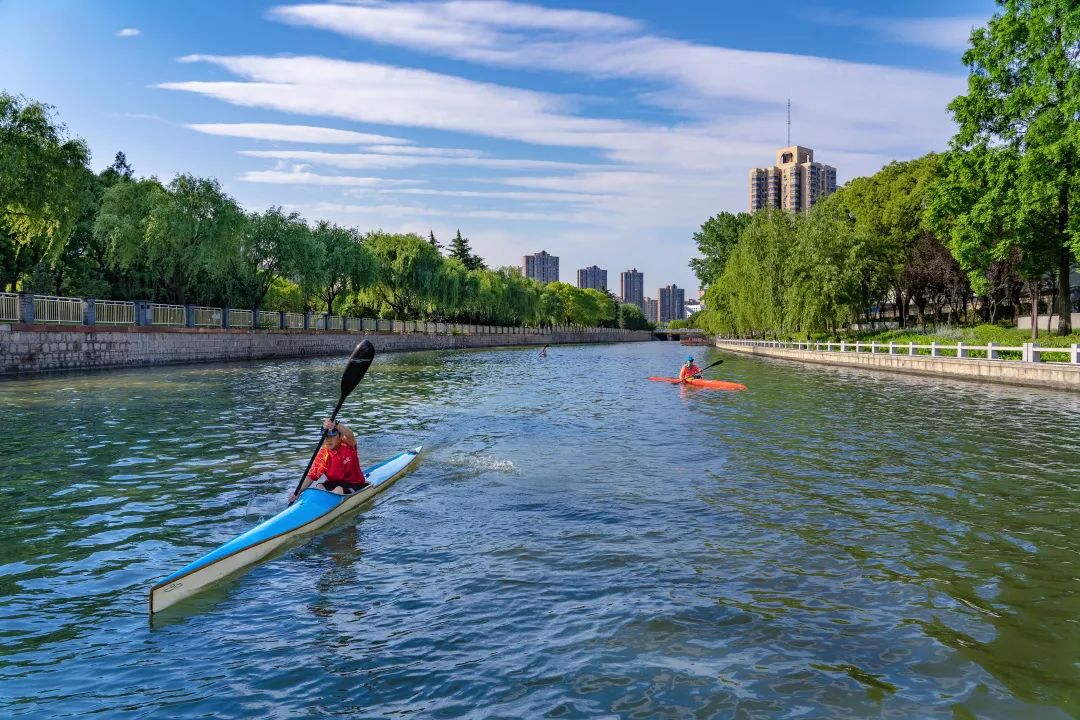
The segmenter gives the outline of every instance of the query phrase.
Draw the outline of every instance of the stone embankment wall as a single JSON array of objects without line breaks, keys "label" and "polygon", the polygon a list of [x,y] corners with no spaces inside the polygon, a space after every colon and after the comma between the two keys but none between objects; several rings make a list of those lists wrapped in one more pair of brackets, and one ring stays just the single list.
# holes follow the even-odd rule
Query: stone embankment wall
[{"label": "stone embankment wall", "polygon": [[364,338],[370,339],[378,352],[479,348],[505,346],[581,343],[640,342],[654,339],[649,331],[608,330],[604,331],[562,331],[545,334],[484,334],[370,333],[296,330],[201,329],[140,327],[0,325],[0,376],[37,373],[45,371],[127,367],[313,356],[346,355]]},{"label": "stone embankment wall", "polygon": [[958,378],[1024,386],[1080,391],[1080,365],[1010,360],[963,359],[940,357],[821,351],[734,344],[718,340],[714,345],[721,350],[763,357],[814,363],[942,377]]}]

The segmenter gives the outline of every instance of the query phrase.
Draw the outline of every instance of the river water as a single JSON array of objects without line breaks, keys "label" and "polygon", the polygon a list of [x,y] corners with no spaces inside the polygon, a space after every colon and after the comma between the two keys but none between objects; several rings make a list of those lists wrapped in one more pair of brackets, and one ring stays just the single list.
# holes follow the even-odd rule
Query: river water
[{"label": "river water", "polygon": [[[651,374],[674,374],[686,354],[676,343],[554,347],[546,361],[527,349],[382,355],[340,415],[358,434],[365,465],[423,443],[421,464],[363,512],[148,621],[146,591],[153,582],[280,509],[314,445],[318,422],[334,405],[342,358],[58,375],[0,383],[0,457],[6,470],[0,507],[0,717],[503,718],[1064,718],[1080,715],[1080,446],[1080,396],[729,357],[708,375],[747,383],[743,393],[683,389],[644,380]],[[699,365],[721,356],[697,347]]]}]

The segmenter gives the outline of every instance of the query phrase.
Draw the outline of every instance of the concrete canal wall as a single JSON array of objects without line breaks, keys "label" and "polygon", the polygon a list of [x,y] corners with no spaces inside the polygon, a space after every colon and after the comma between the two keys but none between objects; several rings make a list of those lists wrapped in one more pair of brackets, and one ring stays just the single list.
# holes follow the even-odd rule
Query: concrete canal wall
[{"label": "concrete canal wall", "polygon": [[491,334],[371,333],[316,330],[263,330],[208,328],[190,328],[18,325],[0,324],[0,376],[40,373],[44,371],[126,367],[315,356],[346,355],[364,338],[370,339],[379,353],[443,349],[460,349],[528,345],[584,343],[640,342],[655,339],[650,332],[609,329],[555,331],[544,334],[520,333]]},{"label": "concrete canal wall", "polygon": [[1080,364],[1039,362],[977,358],[966,358],[861,352],[840,352],[809,349],[798,349],[719,340],[714,344],[718,349],[762,357],[813,363],[941,377],[949,377],[1025,386],[1080,391]]}]

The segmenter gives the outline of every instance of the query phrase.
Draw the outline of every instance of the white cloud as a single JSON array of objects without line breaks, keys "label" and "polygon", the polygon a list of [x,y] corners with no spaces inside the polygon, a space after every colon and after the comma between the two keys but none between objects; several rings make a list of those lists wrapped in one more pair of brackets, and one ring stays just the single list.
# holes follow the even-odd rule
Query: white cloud
[{"label": "white cloud", "polygon": [[238,178],[242,181],[257,183],[280,184],[317,185],[356,187],[376,187],[389,185],[414,184],[424,181],[388,179],[377,177],[335,176],[322,175],[298,170],[285,171],[275,170],[273,171],[250,171],[243,174]]},{"label": "white cloud", "polygon": [[954,16],[919,18],[868,17],[822,10],[808,12],[809,19],[821,24],[842,27],[858,28],[870,31],[880,38],[893,43],[930,48],[958,55],[968,48],[972,30],[987,24],[989,18],[982,16]]},{"label": "white cloud", "polygon": [[397,155],[370,153],[340,153],[294,150],[270,150],[264,151],[247,150],[239,152],[243,156],[312,163],[348,169],[393,168],[404,168],[428,165],[464,166],[505,169],[531,168],[536,169],[580,169],[594,166],[556,161],[476,157],[456,155],[442,156],[433,154]]},{"label": "white cloud", "polygon": [[[714,47],[646,34],[632,20],[596,13],[592,23],[581,21],[582,32],[520,32],[541,27],[509,23],[498,12],[480,13],[484,5],[467,3],[473,11],[461,12],[457,1],[444,2],[366,2],[361,5],[315,4],[278,7],[271,17],[298,25],[317,27],[352,37],[483,64],[516,68],[556,70],[603,79],[619,79],[655,84],[656,88],[644,91],[640,97],[702,117],[715,117],[718,112],[726,119],[744,114],[781,116],[785,100],[792,97],[800,105],[805,127],[843,132],[864,123],[879,123],[914,143],[936,142],[951,129],[943,105],[964,88],[961,78],[933,73],[808,56]],[[937,28],[930,20],[921,27],[916,21],[896,28],[896,37],[945,37],[957,31]],[[497,3],[500,7],[526,17],[543,17],[547,9],[527,4]],[[440,36],[449,22],[454,30]],[[873,94],[875,102],[866,103],[867,93]]]},{"label": "white cloud", "polygon": [[119,38],[124,38],[133,37],[141,35],[141,30],[134,28],[123,28],[115,33],[115,36]]},{"label": "white cloud", "polygon": [[454,131],[549,145],[592,146],[591,134],[633,129],[634,123],[577,116],[571,113],[569,98],[474,81],[427,71],[314,57],[187,56],[183,62],[204,62],[218,65],[248,81],[199,81],[162,83],[159,87],[198,93],[243,106],[265,108],[300,114],[328,116],[366,122]]},{"label": "white cloud", "polygon": [[[785,139],[784,101],[793,100],[793,142],[815,148],[818,160],[837,166],[841,180],[875,171],[890,160],[911,158],[942,147],[953,130],[944,106],[965,88],[964,77],[811,56],[718,47],[652,35],[639,22],[616,15],[559,10],[512,2],[394,2],[367,0],[353,3],[311,3],[274,8],[270,17],[293,25],[323,29],[353,38],[508,70],[555,71],[589,79],[589,95],[542,92],[424,70],[320,57],[191,55],[183,61],[213,64],[232,75],[223,79],[165,83],[159,87],[209,96],[237,106],[448,134],[430,143],[459,147],[423,147],[403,141],[360,144],[363,152],[317,152],[288,148],[242,151],[243,156],[281,163],[285,169],[243,176],[254,182],[341,185],[341,195],[402,198],[402,204],[325,203],[315,212],[338,213],[376,227],[416,229],[428,217],[449,226],[469,218],[475,247],[485,248],[495,260],[520,258],[523,243],[563,254],[564,264],[643,265],[655,286],[691,277],[685,263],[694,251],[689,235],[706,218],[720,210],[745,209],[747,168],[769,163]],[[368,174],[423,166],[472,184],[448,189],[401,187],[352,180],[289,168],[299,163]],[[890,28],[897,42],[945,45],[957,42],[959,24],[915,20]],[[474,151],[460,135],[504,141]],[[548,214],[524,203],[563,203]],[[548,220],[567,224],[554,241]],[[484,176],[484,171],[519,171],[515,177]],[[523,152],[508,143],[541,146]]]},{"label": "white cloud", "polygon": [[213,135],[273,141],[320,144],[348,144],[393,146],[410,143],[409,140],[389,136],[313,126],[266,123],[203,123],[186,125],[190,129]]}]

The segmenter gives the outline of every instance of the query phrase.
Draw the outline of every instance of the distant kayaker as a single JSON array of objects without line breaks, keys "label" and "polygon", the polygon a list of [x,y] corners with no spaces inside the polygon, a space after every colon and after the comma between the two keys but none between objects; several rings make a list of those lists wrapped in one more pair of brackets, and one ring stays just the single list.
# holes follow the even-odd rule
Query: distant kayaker
[{"label": "distant kayaker", "polygon": [[687,360],[680,370],[679,377],[680,382],[692,377],[700,375],[702,371],[695,363],[693,356],[688,356]]},{"label": "distant kayaker", "polygon": [[[357,454],[355,433],[343,423],[326,419],[322,422],[326,433],[325,441],[300,489],[300,494],[315,481],[326,478],[315,484],[316,488],[325,490],[338,494],[350,494],[367,485]],[[298,497],[299,493],[290,496],[289,500],[290,504]]]},{"label": "distant kayaker", "polygon": [[539,357],[544,358],[548,357],[547,356],[547,349],[549,346],[549,344],[545,344],[545,345],[542,349],[539,354]]}]

